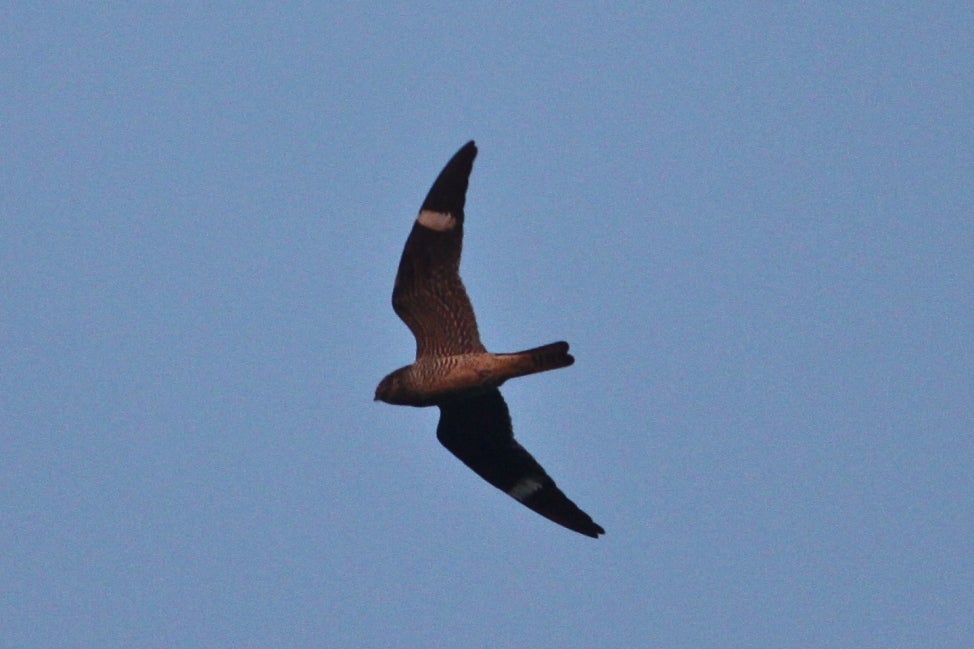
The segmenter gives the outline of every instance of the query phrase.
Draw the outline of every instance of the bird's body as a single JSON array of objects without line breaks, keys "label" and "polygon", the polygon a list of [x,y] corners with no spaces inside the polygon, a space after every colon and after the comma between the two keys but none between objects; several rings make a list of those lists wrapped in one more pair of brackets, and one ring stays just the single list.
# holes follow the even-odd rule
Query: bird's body
[{"label": "bird's body", "polygon": [[454,398],[460,398],[475,391],[499,387],[509,379],[568,366],[574,362],[574,358],[568,353],[568,343],[558,342],[538,348],[507,354],[496,354],[484,352],[435,357],[425,357],[390,374],[379,386],[376,393],[378,399],[391,404],[422,407],[436,405]]},{"label": "bird's body", "polygon": [[466,188],[477,149],[470,141],[448,162],[430,189],[404,248],[393,292],[393,308],[414,334],[417,346],[416,361],[387,375],[376,389],[375,399],[396,405],[439,406],[441,413],[436,436],[444,446],[488,482],[552,521],[593,538],[605,531],[565,496],[534,458],[514,439],[509,413],[498,388],[508,379],[573,365],[566,342],[556,342],[520,352],[504,354],[489,353],[481,342],[474,313],[459,274]]}]

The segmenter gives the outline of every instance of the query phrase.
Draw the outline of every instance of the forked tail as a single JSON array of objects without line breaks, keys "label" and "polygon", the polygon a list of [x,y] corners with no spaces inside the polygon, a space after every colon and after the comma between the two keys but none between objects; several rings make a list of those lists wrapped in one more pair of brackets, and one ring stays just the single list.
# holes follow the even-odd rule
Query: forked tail
[{"label": "forked tail", "polygon": [[509,354],[497,354],[506,361],[505,373],[510,378],[567,367],[574,363],[574,357],[568,353],[569,347],[567,342],[561,341]]}]

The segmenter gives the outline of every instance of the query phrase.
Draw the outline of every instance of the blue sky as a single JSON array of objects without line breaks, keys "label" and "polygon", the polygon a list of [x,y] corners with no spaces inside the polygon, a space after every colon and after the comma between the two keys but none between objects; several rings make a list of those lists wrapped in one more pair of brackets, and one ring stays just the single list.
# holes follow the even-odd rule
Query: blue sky
[{"label": "blue sky", "polygon": [[[0,645],[12,647],[945,647],[971,647],[974,637],[974,18],[967,3],[671,4],[393,5],[141,4],[89,6],[13,2],[0,11],[0,609]],[[377,380],[412,359],[414,341],[389,304],[398,259],[416,211],[441,166],[469,138],[481,148],[470,182],[463,273],[488,348],[505,352],[563,339],[571,343],[576,365],[505,385],[517,436],[574,500],[608,530],[597,542],[557,527],[482,482],[435,442],[436,412],[372,403]]]}]

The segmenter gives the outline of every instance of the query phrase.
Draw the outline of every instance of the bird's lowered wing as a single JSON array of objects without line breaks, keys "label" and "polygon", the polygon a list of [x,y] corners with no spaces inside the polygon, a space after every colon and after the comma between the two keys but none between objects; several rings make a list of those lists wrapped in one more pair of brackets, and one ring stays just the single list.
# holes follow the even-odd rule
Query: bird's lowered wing
[{"label": "bird's lowered wing", "polygon": [[591,517],[579,508],[558,488],[553,480],[530,454],[514,439],[509,411],[499,390],[493,389],[486,392],[440,405],[441,415],[437,430],[437,438],[451,452],[485,480],[541,515],[571,530],[595,538],[604,533],[604,529],[593,521]]}]

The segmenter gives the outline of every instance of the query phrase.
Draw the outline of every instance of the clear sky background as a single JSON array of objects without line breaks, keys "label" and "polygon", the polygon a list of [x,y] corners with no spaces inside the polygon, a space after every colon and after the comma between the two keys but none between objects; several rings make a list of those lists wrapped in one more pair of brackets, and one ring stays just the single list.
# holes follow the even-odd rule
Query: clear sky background
[{"label": "clear sky background", "polygon": [[[625,3],[381,5],[131,3],[99,6],[14,1],[0,12],[0,645],[13,648],[427,647],[968,648],[974,646],[974,15],[970,3]],[[480,146],[469,192],[463,273],[488,347],[506,352],[561,339],[571,342],[575,366],[505,385],[517,436],[575,501],[608,530],[596,541],[555,526],[481,481],[435,440],[437,412],[372,403],[374,386],[385,373],[412,360],[414,341],[389,304],[398,259],[419,205],[441,166],[469,138]]]}]

